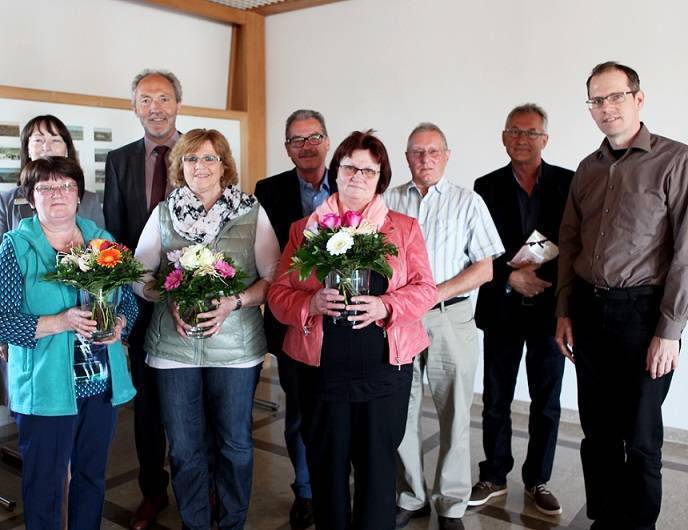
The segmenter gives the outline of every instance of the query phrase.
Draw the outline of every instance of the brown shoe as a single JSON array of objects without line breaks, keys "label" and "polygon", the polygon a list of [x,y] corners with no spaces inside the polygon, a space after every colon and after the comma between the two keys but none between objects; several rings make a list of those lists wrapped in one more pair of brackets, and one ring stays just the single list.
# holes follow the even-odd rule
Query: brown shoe
[{"label": "brown shoe", "polygon": [[492,498],[507,494],[507,489],[506,484],[498,485],[488,481],[480,481],[474,485],[471,492],[471,496],[468,502],[468,506],[479,506],[484,504]]},{"label": "brown shoe", "polygon": [[133,516],[130,522],[130,526],[131,530],[145,530],[152,526],[159,512],[169,505],[169,500],[166,493],[155,497],[144,497],[142,501]]},{"label": "brown shoe", "polygon": [[525,492],[528,497],[533,500],[537,510],[546,515],[558,515],[562,513],[562,509],[560,503],[547,487],[546,484],[539,484],[531,488],[525,488]]}]

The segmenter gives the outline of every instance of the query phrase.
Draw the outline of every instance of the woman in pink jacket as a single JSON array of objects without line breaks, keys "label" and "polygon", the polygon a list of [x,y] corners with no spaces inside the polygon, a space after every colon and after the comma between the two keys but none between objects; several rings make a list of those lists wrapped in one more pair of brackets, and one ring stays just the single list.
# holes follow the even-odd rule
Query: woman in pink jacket
[{"label": "woman in pink jacket", "polygon": [[[316,528],[324,530],[392,530],[395,526],[395,457],[405,429],[414,357],[430,344],[420,318],[436,303],[436,291],[421,231],[415,219],[388,210],[381,197],[392,177],[386,150],[381,141],[370,133],[353,132],[336,150],[329,168],[336,175],[339,192],[334,194],[310,216],[292,224],[289,241],[281,258],[278,272],[268,294],[268,302],[274,315],[289,327],[283,345],[284,352],[300,363],[299,392],[302,426],[313,490]],[[303,243],[303,230],[330,214],[342,215],[349,210],[360,213],[366,221],[375,225],[398,250],[398,255],[386,258],[394,273],[389,280],[373,271],[370,282],[370,295],[352,297],[353,306],[346,306],[337,290],[324,288],[312,274],[306,281],[299,281],[297,272],[289,272],[292,254]],[[354,322],[353,327],[337,326],[330,317],[345,309],[357,309],[362,313],[348,318]],[[349,479],[351,464],[354,468],[355,487],[353,521],[349,492]]]}]

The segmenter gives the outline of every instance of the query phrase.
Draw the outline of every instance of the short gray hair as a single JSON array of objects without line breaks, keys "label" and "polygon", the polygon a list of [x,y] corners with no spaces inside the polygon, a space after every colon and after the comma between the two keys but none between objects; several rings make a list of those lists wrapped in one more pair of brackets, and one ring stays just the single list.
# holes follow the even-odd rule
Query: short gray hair
[{"label": "short gray hair", "polygon": [[325,120],[322,114],[318,111],[307,109],[298,109],[290,114],[286,121],[285,132],[285,139],[287,139],[289,135],[289,130],[293,122],[303,120],[314,119],[318,121],[325,136],[328,136]]},{"label": "short gray hair", "polygon": [[407,142],[407,152],[410,147],[411,143],[411,139],[415,134],[423,132],[434,132],[438,134],[441,138],[444,149],[448,151],[448,143],[446,137],[444,133],[438,126],[433,123],[429,122],[422,122],[413,129],[409,135]]},{"label": "short gray hair", "polygon": [[135,96],[139,83],[145,78],[149,76],[154,76],[154,75],[163,77],[169,81],[173,88],[175,93],[175,98],[178,104],[182,101],[182,88],[179,80],[174,73],[166,70],[154,69],[144,69],[134,77],[131,86],[131,92],[132,104],[135,104]]},{"label": "short gray hair", "polygon": [[506,127],[511,119],[515,116],[521,114],[536,114],[540,116],[542,121],[543,127],[544,132],[547,132],[548,124],[548,117],[546,111],[540,106],[534,103],[525,103],[514,108],[510,111],[506,119],[505,126]]}]

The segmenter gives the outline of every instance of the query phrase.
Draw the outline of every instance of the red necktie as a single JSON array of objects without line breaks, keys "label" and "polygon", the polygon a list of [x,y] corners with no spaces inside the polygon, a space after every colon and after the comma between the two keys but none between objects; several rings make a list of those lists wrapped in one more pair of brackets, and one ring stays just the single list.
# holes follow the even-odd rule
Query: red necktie
[{"label": "red necktie", "polygon": [[167,171],[166,158],[169,148],[163,144],[154,148],[154,151],[157,155],[154,168],[151,191],[150,210],[151,210],[160,202],[164,200],[167,183]]}]

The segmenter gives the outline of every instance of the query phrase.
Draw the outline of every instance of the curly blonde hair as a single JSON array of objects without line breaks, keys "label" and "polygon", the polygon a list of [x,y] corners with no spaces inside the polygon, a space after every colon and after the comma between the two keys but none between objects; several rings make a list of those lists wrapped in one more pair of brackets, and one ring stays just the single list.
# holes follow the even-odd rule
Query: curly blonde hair
[{"label": "curly blonde hair", "polygon": [[238,180],[238,175],[235,162],[229,144],[223,134],[214,129],[199,129],[190,130],[179,138],[169,155],[169,166],[168,177],[173,187],[181,187],[186,185],[183,172],[182,156],[196,152],[206,141],[211,143],[215,151],[220,158],[224,170],[220,182],[223,188],[237,184]]}]

